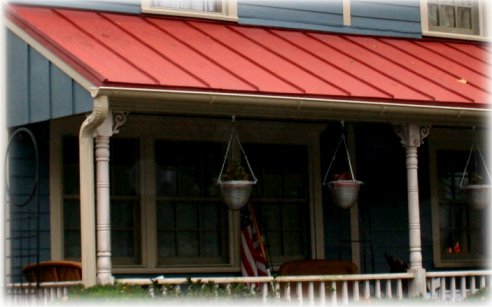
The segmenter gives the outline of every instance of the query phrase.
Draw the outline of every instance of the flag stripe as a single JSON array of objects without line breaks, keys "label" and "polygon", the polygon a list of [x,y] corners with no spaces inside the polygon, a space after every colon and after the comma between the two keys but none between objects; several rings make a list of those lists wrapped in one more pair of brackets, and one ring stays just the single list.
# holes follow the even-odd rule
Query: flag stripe
[{"label": "flag stripe", "polygon": [[258,227],[254,227],[253,222],[253,215],[255,213],[250,210],[249,206],[245,206],[241,211],[241,269],[243,276],[268,276],[269,274],[267,268],[265,255],[263,253],[262,243],[260,234],[257,231]]}]

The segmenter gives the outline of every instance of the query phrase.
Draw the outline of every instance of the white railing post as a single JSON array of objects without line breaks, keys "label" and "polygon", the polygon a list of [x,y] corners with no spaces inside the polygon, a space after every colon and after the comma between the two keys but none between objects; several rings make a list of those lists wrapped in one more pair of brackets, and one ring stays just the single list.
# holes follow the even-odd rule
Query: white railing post
[{"label": "white railing post", "polygon": [[337,303],[337,288],[336,283],[337,282],[333,281],[331,283],[331,301],[332,305],[336,305]]},{"label": "white railing post", "polygon": [[392,298],[392,289],[391,280],[386,280],[386,297],[388,298]]},{"label": "white railing post", "polygon": [[297,282],[296,285],[296,289],[297,299],[300,305],[302,305],[303,301],[303,297],[302,282]]},{"label": "white railing post", "polygon": [[315,304],[314,303],[314,284],[311,280],[309,283],[308,281],[308,298],[311,305]]},{"label": "white railing post", "polygon": [[346,305],[347,304],[348,304],[349,297],[348,290],[348,283],[347,281],[343,281],[342,284],[342,303]]},{"label": "white railing post", "polygon": [[456,301],[456,281],[455,277],[451,277],[450,287],[451,297],[451,301],[454,302]]},{"label": "white railing post", "polygon": [[462,299],[465,299],[467,295],[466,282],[466,277],[462,276],[461,279],[461,281],[460,286]]},{"label": "white railing post", "polygon": [[320,294],[320,304],[323,305],[325,304],[326,300],[325,283],[326,282],[322,281],[320,283],[320,290],[319,288]]},{"label": "white railing post", "polygon": [[443,277],[440,280],[440,298],[442,301],[446,301],[446,279],[447,278]]},{"label": "white railing post", "polygon": [[357,279],[355,282],[354,280],[353,287],[353,298],[354,302],[358,302],[360,300],[359,287],[359,282]]},{"label": "white railing post", "polygon": [[371,295],[370,292],[370,285],[369,280],[365,280],[367,281],[364,281],[364,298],[365,300],[369,299]]},{"label": "white railing post", "polygon": [[476,290],[476,284],[475,280],[476,282],[475,276],[471,276],[470,285],[470,290],[471,294],[475,294]]}]

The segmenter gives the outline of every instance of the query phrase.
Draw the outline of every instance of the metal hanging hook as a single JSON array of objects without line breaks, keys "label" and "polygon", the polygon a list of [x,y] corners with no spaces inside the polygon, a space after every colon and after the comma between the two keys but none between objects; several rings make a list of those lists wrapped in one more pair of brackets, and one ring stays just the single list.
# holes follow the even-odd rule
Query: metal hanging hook
[{"label": "metal hanging hook", "polygon": [[326,185],[327,184],[326,180],[333,164],[336,158],[336,155],[339,149],[341,144],[343,143],[345,149],[345,153],[346,155],[350,173],[352,181],[356,181],[354,176],[349,153],[348,147],[346,143],[345,130],[344,131],[345,124],[343,120],[340,121],[341,127],[341,132],[340,139],[335,150],[333,155],[329,166],[325,174],[322,185]]},{"label": "metal hanging hook", "polygon": [[236,119],[235,115],[232,115],[232,129],[231,134],[229,138],[228,143],[226,150],[226,151],[220,172],[218,176],[217,181],[218,184],[222,183],[222,176],[226,163],[228,159],[230,149],[233,141],[236,141],[245,160],[248,167],[249,172],[250,172],[253,179],[252,183],[255,184],[257,183],[257,179],[253,171],[246,154],[239,139],[237,132],[236,133],[235,120]]}]

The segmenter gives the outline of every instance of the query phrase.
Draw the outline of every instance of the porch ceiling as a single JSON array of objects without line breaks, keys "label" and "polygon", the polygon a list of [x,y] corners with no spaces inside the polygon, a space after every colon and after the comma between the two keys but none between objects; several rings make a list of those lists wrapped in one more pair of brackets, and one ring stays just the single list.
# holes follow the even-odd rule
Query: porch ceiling
[{"label": "porch ceiling", "polygon": [[390,107],[401,105],[431,108],[488,110],[489,99],[490,44],[444,40],[402,39],[335,34],[243,26],[231,23],[166,18],[147,15],[133,15],[41,7],[6,5],[5,12],[8,20],[82,77],[85,83],[100,89],[122,89],[119,94],[130,93],[132,89],[151,95],[157,91],[184,92],[198,94],[217,93],[225,95],[241,95],[266,98],[285,97],[299,99],[330,100],[333,106],[360,102],[386,104]]}]

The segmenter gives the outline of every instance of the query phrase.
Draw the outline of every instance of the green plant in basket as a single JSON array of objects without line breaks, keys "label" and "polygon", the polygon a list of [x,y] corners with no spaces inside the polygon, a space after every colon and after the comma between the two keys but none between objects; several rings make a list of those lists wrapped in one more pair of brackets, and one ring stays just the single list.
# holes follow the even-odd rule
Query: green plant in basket
[{"label": "green plant in basket", "polygon": [[228,163],[227,167],[222,176],[222,180],[225,181],[237,181],[241,180],[248,181],[252,178],[251,177],[243,166],[240,161],[230,161],[232,162]]}]

